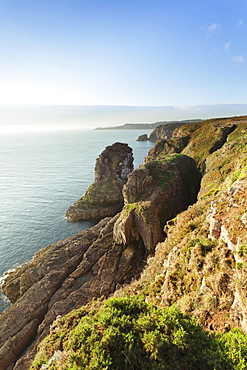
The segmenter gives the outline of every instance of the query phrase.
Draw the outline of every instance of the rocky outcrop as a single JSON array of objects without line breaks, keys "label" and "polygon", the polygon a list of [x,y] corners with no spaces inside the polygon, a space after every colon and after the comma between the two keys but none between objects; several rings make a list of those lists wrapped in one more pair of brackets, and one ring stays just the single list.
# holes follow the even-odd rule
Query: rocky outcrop
[{"label": "rocky outcrop", "polygon": [[64,280],[76,267],[81,260],[83,254],[91,244],[98,236],[103,223],[80,233],[75,236],[58,243],[49,246],[37,253],[32,262],[10,273],[3,285],[3,291],[14,304],[0,316],[0,369],[7,369],[8,366],[15,362],[22,352],[29,346],[36,335],[38,326],[42,321],[47,311],[49,301],[54,293],[62,284]]},{"label": "rocky outcrop", "polygon": [[[114,224],[119,215],[114,218],[108,218],[103,220],[97,225],[61,242],[49,246],[37,253],[31,263],[10,273],[3,286],[3,291],[14,304],[0,316],[0,369],[6,369],[14,364],[14,370],[20,370],[29,369],[29,365],[36,351],[37,345],[49,332],[51,323],[60,315],[64,315],[73,309],[84,305],[95,297],[107,296],[123,284],[128,283],[138,272],[138,268],[143,264],[144,250],[142,243],[126,246],[114,243],[112,234]],[[20,354],[32,345],[23,357],[15,364]]]},{"label": "rocky outcrop", "polygon": [[143,134],[139,136],[136,141],[147,141],[148,139],[148,135],[147,134]]},{"label": "rocky outcrop", "polygon": [[169,154],[176,153],[181,153],[184,148],[186,147],[189,142],[189,136],[186,137],[172,138],[168,140],[166,139],[161,140],[157,140],[153,148],[149,150],[148,155],[144,160],[144,163],[151,162],[149,161],[163,159]]},{"label": "rocky outcrop", "polygon": [[134,244],[142,239],[147,254],[153,253],[158,242],[164,239],[163,227],[167,221],[196,201],[197,194],[199,189],[200,179],[200,175],[197,169],[195,161],[189,157],[177,154],[168,156],[164,159],[159,161],[152,161],[143,166],[133,171],[123,189],[124,200],[125,204],[120,216],[116,222],[114,228],[114,239],[120,244]]},{"label": "rocky outcrop", "polygon": [[88,188],[84,195],[72,206],[66,211],[66,218],[71,221],[78,221],[93,218],[101,218],[114,215],[121,210],[123,204],[122,187],[127,180],[127,176],[133,171],[133,160],[132,149],[127,144],[119,143],[115,143],[104,150],[96,161],[95,170],[95,178],[93,183]]}]

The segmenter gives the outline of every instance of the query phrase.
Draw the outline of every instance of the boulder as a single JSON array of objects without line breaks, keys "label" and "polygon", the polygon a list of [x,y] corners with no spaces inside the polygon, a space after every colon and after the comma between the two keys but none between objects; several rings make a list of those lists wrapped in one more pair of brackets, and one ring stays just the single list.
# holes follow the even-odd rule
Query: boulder
[{"label": "boulder", "polygon": [[148,139],[148,135],[147,134],[143,134],[139,136],[136,141],[147,141]]}]

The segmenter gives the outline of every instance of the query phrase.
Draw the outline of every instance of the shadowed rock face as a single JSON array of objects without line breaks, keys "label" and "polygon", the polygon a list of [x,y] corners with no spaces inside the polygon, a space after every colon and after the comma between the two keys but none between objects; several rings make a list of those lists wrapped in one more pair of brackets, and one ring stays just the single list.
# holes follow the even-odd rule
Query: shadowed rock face
[{"label": "shadowed rock face", "polygon": [[147,255],[154,252],[156,244],[160,241],[164,239],[163,229],[166,222],[195,202],[199,190],[200,180],[200,175],[194,160],[186,156],[176,154],[170,155],[165,159],[160,161],[153,161],[146,164],[133,171],[129,177],[127,182],[124,186],[123,191],[125,205],[121,214],[114,226],[114,238],[118,243],[122,243],[126,245],[137,242],[139,239],[143,241]]},{"label": "shadowed rock face", "polygon": [[133,160],[132,149],[127,144],[119,143],[115,143],[104,150],[96,161],[95,170],[95,180],[88,188],[84,195],[72,206],[66,211],[66,218],[71,221],[76,221],[94,218],[101,218],[114,215],[121,210],[123,205],[122,188],[127,179],[128,175],[133,171]]}]

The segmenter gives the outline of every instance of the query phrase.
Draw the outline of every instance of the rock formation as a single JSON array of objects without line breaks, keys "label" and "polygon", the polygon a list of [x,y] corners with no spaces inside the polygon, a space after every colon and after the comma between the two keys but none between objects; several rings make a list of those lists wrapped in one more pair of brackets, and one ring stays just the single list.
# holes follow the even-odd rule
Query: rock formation
[{"label": "rock formation", "polygon": [[148,135],[147,134],[144,134],[140,135],[137,139],[137,141],[147,141],[148,139]]},{"label": "rock formation", "polygon": [[50,326],[57,316],[66,314],[72,309],[78,308],[88,302],[95,297],[107,296],[123,284],[128,283],[138,273],[138,269],[142,264],[144,253],[144,249],[141,243],[134,246],[122,246],[113,242],[112,232],[115,221],[118,216],[114,218],[108,218],[103,220],[95,226],[63,241],[49,246],[37,253],[31,263],[12,272],[6,280],[2,290],[14,304],[0,316],[0,369],[6,369],[13,364],[27,347],[32,344],[25,356],[16,363],[14,370],[28,369],[38,344],[49,332]]},{"label": "rock formation", "polygon": [[170,139],[172,136],[172,134],[175,129],[185,125],[188,122],[184,121],[180,121],[178,122],[170,123],[159,125],[153,130],[149,137],[149,140],[154,142],[161,139]]},{"label": "rock formation", "polygon": [[123,203],[122,188],[127,179],[128,174],[133,170],[133,160],[132,149],[127,144],[119,143],[115,143],[104,150],[96,161],[95,170],[95,178],[93,183],[88,188],[84,195],[72,206],[66,211],[66,218],[71,221],[78,221],[93,218],[100,218],[114,215],[121,210]]},{"label": "rock formation", "polygon": [[200,175],[197,169],[195,161],[189,157],[177,154],[168,156],[164,159],[159,161],[152,161],[143,166],[133,171],[123,189],[124,200],[125,204],[120,216],[116,222],[114,228],[114,238],[118,243],[127,245],[139,240],[143,240],[145,248],[147,254],[153,253],[155,249],[156,244],[164,238],[163,228],[166,222],[195,202],[199,188],[200,180]]},{"label": "rock formation", "polygon": [[156,159],[160,159],[165,158],[168,154],[177,153],[181,153],[182,151],[187,145],[189,141],[189,136],[185,136],[187,137],[182,137],[167,139],[161,139],[156,141],[154,146],[153,148],[149,150],[148,156],[145,158],[144,162],[146,163]]}]

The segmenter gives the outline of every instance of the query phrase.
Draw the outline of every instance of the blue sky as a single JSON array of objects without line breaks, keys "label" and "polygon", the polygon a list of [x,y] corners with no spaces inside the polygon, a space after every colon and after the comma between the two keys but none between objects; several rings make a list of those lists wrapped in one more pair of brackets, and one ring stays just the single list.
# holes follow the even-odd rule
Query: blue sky
[{"label": "blue sky", "polygon": [[241,0],[172,0],[135,0],[129,1],[85,0],[0,0],[0,105],[37,104],[163,106],[182,107],[213,104],[247,104],[247,88],[247,0]]}]

